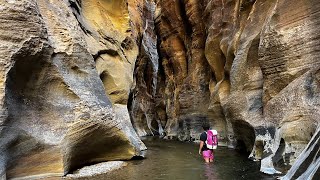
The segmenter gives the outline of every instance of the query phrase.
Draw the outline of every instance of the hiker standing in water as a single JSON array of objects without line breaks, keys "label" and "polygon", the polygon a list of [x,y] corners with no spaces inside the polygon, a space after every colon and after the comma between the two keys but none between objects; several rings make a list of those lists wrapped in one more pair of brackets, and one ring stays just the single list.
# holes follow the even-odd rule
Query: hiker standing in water
[{"label": "hiker standing in water", "polygon": [[210,128],[209,124],[204,124],[202,127],[205,132],[203,132],[200,136],[200,140],[199,155],[200,153],[200,156],[202,151],[202,155],[206,163],[213,162],[214,157],[213,150],[217,148],[218,140],[217,135],[217,131],[215,130],[209,130]]}]

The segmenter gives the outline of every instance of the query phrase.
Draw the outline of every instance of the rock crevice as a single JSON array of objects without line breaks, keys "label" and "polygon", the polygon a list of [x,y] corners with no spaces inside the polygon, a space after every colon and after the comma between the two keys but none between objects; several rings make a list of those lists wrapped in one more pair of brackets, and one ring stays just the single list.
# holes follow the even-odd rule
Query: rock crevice
[{"label": "rock crevice", "polygon": [[138,136],[155,135],[187,141],[197,141],[202,130],[201,125],[206,122],[219,132],[220,144],[246,151],[252,160],[261,160],[261,171],[272,174],[292,167],[284,178],[312,178],[319,174],[317,154],[319,121],[319,36],[320,4],[315,0],[244,0],[238,1],[210,0],[46,0],[0,0],[0,176],[10,178],[56,174],[63,175],[87,165],[112,160],[127,160],[141,155],[146,148]]},{"label": "rock crevice", "polygon": [[[136,115],[131,119],[134,123],[138,120],[140,129],[144,126],[144,135],[159,133],[159,121],[164,129],[160,131],[168,138],[177,138],[181,140],[195,140],[199,138],[202,123],[210,123],[219,133],[220,143],[228,146],[243,149],[249,153],[251,158],[255,160],[261,160],[261,171],[268,173],[277,173],[281,169],[290,168],[312,137],[319,122],[317,118],[319,108],[317,75],[319,52],[317,25],[319,13],[319,7],[315,0],[305,1],[274,0],[268,1],[258,0],[228,1],[217,0],[195,1],[182,0],[166,1],[156,0],[155,23],[155,28],[158,39],[159,67],[157,90],[157,96],[146,96],[157,105],[148,110],[148,114],[153,116],[147,116],[133,109],[131,111]],[[139,106],[150,105],[144,101],[135,101],[145,95],[137,93],[137,97],[130,102]],[[152,72],[146,68],[140,66],[135,73],[137,77],[142,72]],[[138,80],[136,86],[143,85],[147,90],[152,85]]]}]

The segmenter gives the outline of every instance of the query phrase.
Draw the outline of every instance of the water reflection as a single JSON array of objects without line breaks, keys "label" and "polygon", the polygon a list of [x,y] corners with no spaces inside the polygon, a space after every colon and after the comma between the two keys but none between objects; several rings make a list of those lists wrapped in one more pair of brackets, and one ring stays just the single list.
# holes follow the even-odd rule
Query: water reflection
[{"label": "water reflection", "polygon": [[205,176],[207,180],[217,180],[219,179],[217,175],[216,168],[215,170],[215,165],[212,163],[208,164],[210,163],[205,163],[203,168],[204,170],[204,176]]},{"label": "water reflection", "polygon": [[206,164],[198,153],[198,145],[191,143],[186,143],[173,141],[169,141],[152,138],[143,139],[148,148],[147,154],[147,158],[143,160],[128,161],[128,166],[110,173],[89,178],[92,179],[129,180],[199,180],[229,180],[248,179],[252,180],[271,179],[259,172],[259,164],[248,160],[247,157],[241,155],[233,150],[222,147],[215,151],[215,158],[214,163]]}]

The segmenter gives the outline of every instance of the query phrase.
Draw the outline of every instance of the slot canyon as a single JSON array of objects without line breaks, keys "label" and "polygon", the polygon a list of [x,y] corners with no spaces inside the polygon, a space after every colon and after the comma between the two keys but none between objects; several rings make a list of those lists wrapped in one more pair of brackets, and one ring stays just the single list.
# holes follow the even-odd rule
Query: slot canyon
[{"label": "slot canyon", "polygon": [[251,160],[259,162],[259,170],[266,174],[281,174],[282,179],[318,179],[320,175],[320,33],[320,3],[316,0],[0,0],[0,179],[32,179],[68,176],[78,169],[103,162],[124,161],[144,158],[148,148],[140,137],[156,136],[167,141],[198,142],[203,129],[202,124],[207,123],[218,132],[219,146],[239,150]]}]

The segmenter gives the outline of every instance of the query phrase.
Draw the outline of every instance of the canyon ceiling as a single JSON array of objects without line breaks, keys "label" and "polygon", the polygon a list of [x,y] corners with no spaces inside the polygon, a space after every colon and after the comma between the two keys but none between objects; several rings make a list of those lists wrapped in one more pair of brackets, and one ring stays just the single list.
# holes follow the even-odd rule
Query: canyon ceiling
[{"label": "canyon ceiling", "polygon": [[40,175],[64,175],[86,165],[109,160],[128,160],[136,156],[143,156],[146,148],[138,136],[159,135],[165,138],[186,141],[198,141],[202,123],[208,123],[219,132],[220,144],[250,152],[249,158],[261,161],[261,171],[267,173],[277,173],[277,166],[292,166],[285,179],[320,177],[320,118],[320,5],[317,0],[96,0],[0,0],[0,178],[30,177]]}]

